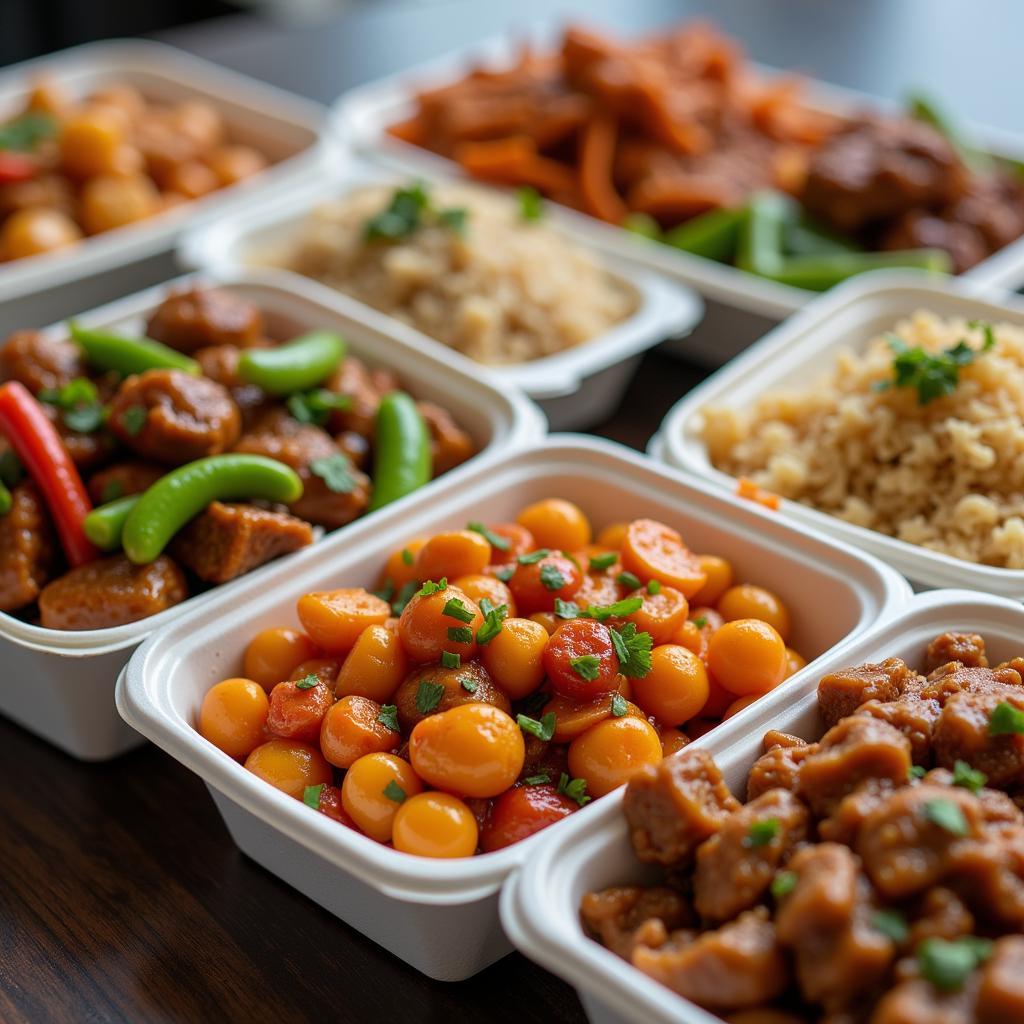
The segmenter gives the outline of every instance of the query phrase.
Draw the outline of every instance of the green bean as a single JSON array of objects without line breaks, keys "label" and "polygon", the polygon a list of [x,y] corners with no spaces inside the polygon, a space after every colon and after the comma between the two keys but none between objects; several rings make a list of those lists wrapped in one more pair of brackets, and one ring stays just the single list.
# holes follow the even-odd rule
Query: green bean
[{"label": "green bean", "polygon": [[767,191],[756,193],[749,201],[746,215],[740,230],[735,262],[738,268],[769,278],[779,271],[784,258],[784,233],[787,225],[796,219],[796,207],[792,200],[780,193]]},{"label": "green bean", "polygon": [[848,240],[811,222],[802,216],[798,221],[787,225],[784,232],[784,246],[786,254],[790,256],[820,256],[863,251]]},{"label": "green bean", "polygon": [[344,358],[346,347],[345,342],[338,334],[323,330],[308,333],[275,348],[251,349],[243,352],[238,362],[238,371],[243,380],[255,385],[270,395],[286,395],[312,388],[320,384],[334,371]]},{"label": "green bean", "polygon": [[701,256],[721,262],[731,262],[735,254],[743,224],[747,214],[744,207],[714,210],[691,219],[667,232],[662,239],[665,244]]},{"label": "green bean", "polygon": [[10,512],[13,502],[12,494],[6,485],[0,480],[0,516],[4,516]]},{"label": "green bean", "polygon": [[775,281],[796,287],[816,291],[823,291],[844,280],[857,274],[877,269],[892,268],[915,268],[935,272],[949,273],[953,267],[946,251],[935,249],[914,249],[908,250],[866,253],[843,253],[814,257],[808,256],[794,257],[784,260],[774,273],[766,275]]},{"label": "green bean", "polygon": [[87,538],[97,547],[104,551],[112,551],[120,548],[125,524],[130,513],[141,497],[136,494],[120,498],[93,509],[84,519],[83,528]]},{"label": "green bean", "polygon": [[979,174],[991,173],[993,166],[992,157],[987,153],[975,147],[964,134],[949,113],[932,99],[921,94],[912,94],[907,101],[908,110],[913,118],[932,126],[944,137],[967,167]]},{"label": "green bean", "polygon": [[621,227],[632,234],[642,238],[653,240],[661,240],[661,230],[657,220],[647,214],[638,212],[631,212],[622,220]]},{"label": "green bean", "polygon": [[263,456],[237,453],[209,456],[176,468],[149,487],[130,512],[124,525],[122,540],[125,553],[135,564],[146,564],[158,557],[174,534],[215,500],[233,500],[256,498],[285,503],[295,502],[303,493],[302,483],[295,471],[282,463]]},{"label": "green bean", "polygon": [[429,430],[413,399],[403,392],[390,392],[381,401],[376,416],[374,490],[369,509],[374,510],[407,495],[430,481],[432,473],[432,456]]},{"label": "green bean", "polygon": [[151,369],[174,369],[195,375],[200,374],[200,367],[196,361],[161,343],[144,337],[134,338],[122,336],[103,330],[83,328],[71,321],[69,328],[71,338],[83,351],[89,364],[101,370],[113,370],[125,376],[144,372]]}]

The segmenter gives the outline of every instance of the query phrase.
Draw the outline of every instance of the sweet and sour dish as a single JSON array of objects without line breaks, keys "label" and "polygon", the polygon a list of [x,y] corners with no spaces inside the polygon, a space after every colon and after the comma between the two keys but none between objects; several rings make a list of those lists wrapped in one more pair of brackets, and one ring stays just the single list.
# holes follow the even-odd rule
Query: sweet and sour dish
[{"label": "sweet and sour dish", "polygon": [[1020,806],[1024,780],[1024,658],[991,666],[980,635],[949,632],[930,642],[918,670],[896,657],[823,676],[817,688],[823,734],[817,742],[775,731],[764,735],[764,752],[749,770],[744,803],[729,791],[711,755],[696,748],[639,771],[627,788],[623,807],[637,858],[664,868],[664,885],[649,887],[625,886],[586,895],[581,915],[587,932],[656,980],[734,1024],[798,1024],[809,1021],[879,1024],[1003,1024],[1024,1019],[1024,818]]}]

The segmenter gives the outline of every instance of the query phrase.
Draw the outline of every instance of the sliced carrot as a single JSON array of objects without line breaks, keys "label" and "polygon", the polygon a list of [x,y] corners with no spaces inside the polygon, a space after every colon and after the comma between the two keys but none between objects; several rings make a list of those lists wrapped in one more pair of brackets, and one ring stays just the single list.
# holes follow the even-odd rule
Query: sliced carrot
[{"label": "sliced carrot", "polygon": [[738,480],[735,492],[737,496],[757,503],[771,510],[778,510],[780,503],[779,496],[762,488],[752,480],[743,477]]},{"label": "sliced carrot", "polygon": [[584,209],[598,218],[614,224],[620,224],[628,211],[624,202],[615,190],[612,179],[615,146],[618,132],[616,122],[608,115],[599,113],[592,116],[584,130],[580,150],[579,180]]}]

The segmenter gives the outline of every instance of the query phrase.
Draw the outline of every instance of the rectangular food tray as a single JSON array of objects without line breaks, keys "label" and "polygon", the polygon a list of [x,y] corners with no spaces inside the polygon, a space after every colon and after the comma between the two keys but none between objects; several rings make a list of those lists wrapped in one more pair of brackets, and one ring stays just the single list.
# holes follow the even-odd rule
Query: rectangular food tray
[{"label": "rectangular food tray", "polygon": [[[259,580],[245,579],[232,592],[220,591],[201,607],[169,624],[137,651],[117,687],[117,707],[127,722],[205,780],[239,847],[263,866],[423,973],[442,980],[460,980],[478,972],[511,949],[498,924],[498,894],[503,881],[536,850],[540,835],[495,853],[446,862],[401,854],[321,816],[257,778],[201,737],[194,726],[203,695],[214,682],[238,672],[247,641],[262,627],[296,623],[295,601],[304,592],[339,586],[373,586],[387,554],[412,537],[463,526],[468,520],[509,521],[527,503],[555,495],[576,502],[596,525],[647,515],[677,526],[694,550],[713,551],[731,559],[744,579],[773,588],[789,606],[795,626],[793,643],[813,664],[716,730],[718,736],[742,735],[753,724],[785,707],[814,668],[814,659],[902,607],[910,592],[904,580],[885,566],[811,532],[796,530],[757,506],[684,479],[619,446],[596,439],[557,434],[545,442],[483,457],[469,470],[398,507],[383,510],[375,522],[354,524],[344,537],[327,537],[312,560],[270,568]],[[600,800],[572,817],[586,821],[605,804]]]},{"label": "rectangular food tray", "polygon": [[[217,595],[251,581],[258,588],[265,572],[282,568],[287,572],[321,557],[319,543],[147,619],[112,628],[75,632],[46,629],[0,612],[0,712],[81,760],[108,759],[144,741],[117,716],[112,698],[117,675],[141,640],[174,618]],[[441,363],[430,354],[411,348],[390,333],[388,324],[366,322],[361,307],[321,303],[301,279],[272,272],[240,272],[194,276],[259,304],[272,328],[295,334],[317,328],[335,328],[349,341],[349,351],[373,364],[393,368],[416,395],[446,406],[483,449],[514,448],[543,434],[545,425],[539,411],[524,398],[501,387],[471,364]],[[147,316],[170,290],[194,279],[183,278],[79,316],[82,325],[141,331]],[[62,324],[47,329],[55,337],[67,334]],[[350,526],[333,534],[345,538]],[[467,467],[458,467],[451,474],[462,475]],[[377,512],[367,516],[372,528]]]},{"label": "rectangular food tray", "polygon": [[[593,817],[572,816],[560,829],[550,831],[502,894],[501,923],[517,948],[576,987],[592,1024],[721,1024],[719,1018],[672,992],[585,935],[578,916],[581,898],[587,892],[613,886],[654,882],[656,873],[636,859],[628,835],[620,791],[605,800]],[[993,663],[1019,654],[1024,636],[1024,608],[1006,599],[960,590],[939,590],[914,596],[905,607],[841,648],[826,655],[790,690],[788,703],[741,736],[710,733],[696,741],[713,755],[731,790],[742,798],[749,769],[762,752],[762,736],[769,728],[795,734],[805,739],[818,739],[824,731],[818,712],[816,689],[819,678],[838,669],[897,656],[913,665],[921,662],[927,642],[946,630],[976,632],[984,637]]]}]

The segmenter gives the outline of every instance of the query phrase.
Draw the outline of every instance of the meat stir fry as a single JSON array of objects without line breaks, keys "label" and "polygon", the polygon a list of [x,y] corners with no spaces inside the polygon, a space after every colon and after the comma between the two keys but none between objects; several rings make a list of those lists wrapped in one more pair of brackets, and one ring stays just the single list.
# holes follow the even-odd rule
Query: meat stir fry
[{"label": "meat stir fry", "polygon": [[151,315],[143,339],[72,327],[62,341],[34,331],[17,331],[0,350],[0,547],[0,608],[54,629],[97,629],[142,619],[174,605],[207,586],[226,582],[314,541],[314,528],[333,530],[453,468],[474,454],[474,442],[443,407],[405,395],[395,374],[346,355],[343,338],[319,330],[284,342],[269,337],[261,310],[230,291],[194,289],[170,295]]},{"label": "meat stir fry", "polygon": [[929,643],[920,673],[896,657],[822,677],[817,696],[825,734],[816,742],[773,731],[764,736],[764,752],[749,771],[745,804],[732,795],[711,755],[694,747],[639,773],[628,785],[623,806],[637,858],[665,869],[664,885],[620,887],[585,895],[581,913],[587,932],[651,977],[730,1022],[889,1024],[993,1024],[1024,1019],[1024,992],[1019,981],[1024,952],[1024,658],[991,667],[980,635],[946,632]]}]

